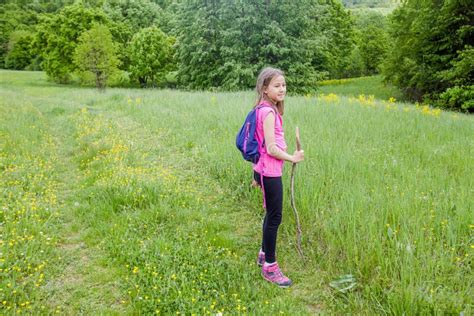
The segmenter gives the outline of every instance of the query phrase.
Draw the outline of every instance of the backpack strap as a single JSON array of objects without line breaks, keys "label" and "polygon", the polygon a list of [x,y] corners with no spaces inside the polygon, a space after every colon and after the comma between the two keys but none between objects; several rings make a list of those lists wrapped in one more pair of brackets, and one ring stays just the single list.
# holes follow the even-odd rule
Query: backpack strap
[{"label": "backpack strap", "polygon": [[[262,160],[262,169],[260,173],[260,186],[262,191],[263,199],[263,208],[266,209],[266,201],[264,183],[264,179],[263,171],[265,167],[264,164],[264,160]],[[267,107],[267,105],[263,105],[259,104],[256,108],[257,114],[257,121],[258,119],[258,109],[262,108],[263,107]],[[276,122],[276,115],[275,110],[273,107],[269,106],[274,113],[275,119],[275,124]],[[264,147],[265,143],[265,138],[263,138],[263,141],[261,146]],[[262,120],[262,125],[263,125],[263,121]],[[263,130],[263,126],[262,127]]]},{"label": "backpack strap", "polygon": [[[260,103],[255,109],[257,110],[257,121],[258,119],[258,109],[265,107],[269,107],[273,113],[275,117],[275,126],[276,124],[277,114],[274,108],[273,107],[268,105],[264,105]],[[263,137],[263,141],[261,147],[264,147],[265,143],[265,137]],[[262,132],[263,130],[263,120],[262,122]],[[264,132],[263,133],[264,135]]]}]

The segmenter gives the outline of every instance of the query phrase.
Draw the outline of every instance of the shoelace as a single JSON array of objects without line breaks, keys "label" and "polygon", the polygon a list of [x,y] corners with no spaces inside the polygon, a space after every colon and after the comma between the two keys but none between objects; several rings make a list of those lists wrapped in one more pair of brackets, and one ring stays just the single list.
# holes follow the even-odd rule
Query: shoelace
[{"label": "shoelace", "polygon": [[275,270],[276,271],[272,271],[272,274],[273,272],[275,276],[280,279],[284,278],[284,276],[280,269],[279,268],[278,266]]}]

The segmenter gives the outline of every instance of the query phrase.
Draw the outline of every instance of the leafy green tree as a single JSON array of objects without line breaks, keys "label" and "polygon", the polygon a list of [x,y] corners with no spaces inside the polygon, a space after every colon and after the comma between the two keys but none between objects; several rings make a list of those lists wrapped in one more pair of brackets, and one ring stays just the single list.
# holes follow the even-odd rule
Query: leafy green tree
[{"label": "leafy green tree", "polygon": [[[355,44],[350,54],[348,68],[347,66],[346,71],[347,77],[358,77],[362,76],[366,74],[366,66],[359,47],[357,44]],[[358,40],[356,37],[356,42],[358,42]]]},{"label": "leafy green tree", "polygon": [[178,27],[179,33],[178,37],[177,54],[179,61],[178,80],[182,86],[194,89],[205,89],[213,87],[218,87],[222,81],[218,74],[217,70],[224,64],[221,55],[222,37],[220,23],[217,12],[221,7],[221,0],[201,1],[195,1],[183,1],[180,5],[178,13]]},{"label": "leafy green tree", "polygon": [[371,75],[379,72],[380,64],[384,61],[386,53],[388,49],[389,41],[387,29],[386,17],[379,13],[368,11],[360,11],[354,14],[355,26],[355,46],[352,53],[355,61],[360,60],[361,64],[359,70],[351,75]]},{"label": "leafy green tree", "polygon": [[419,101],[430,100],[441,107],[443,103],[439,96],[448,89],[459,86],[459,80],[472,83],[472,65],[464,66],[470,59],[469,47],[474,46],[474,11],[468,1],[457,0],[441,1],[421,1],[407,0],[391,16],[390,32],[392,40],[392,45],[384,66],[384,73],[387,80],[400,87],[407,97]]},{"label": "leafy green tree", "polygon": [[[38,14],[31,10],[22,8],[16,4],[10,3],[4,5],[0,5],[0,68],[5,67],[5,59],[8,52],[12,49],[11,44],[11,37],[13,32],[19,31],[34,32],[34,27],[38,22]],[[19,36],[14,35],[15,38]]]},{"label": "leafy green tree", "polygon": [[359,45],[364,66],[364,75],[370,75],[375,74],[379,72],[379,66],[384,59],[388,48],[388,39],[387,35],[384,30],[373,25],[369,25],[371,26],[366,27],[361,34],[360,39]]},{"label": "leafy green tree", "polygon": [[452,68],[445,71],[440,72],[439,76],[441,80],[446,80],[450,82],[454,85],[446,90],[447,91],[441,93],[439,100],[434,101],[440,106],[452,109],[460,109],[469,112],[474,112],[474,48],[468,44],[461,52],[460,50],[458,57],[451,62]]},{"label": "leafy green tree", "polygon": [[11,33],[10,37],[10,41],[8,47],[8,52],[5,59],[5,67],[9,69],[13,69],[22,70],[31,64],[33,57],[31,43],[33,39],[33,33],[26,31],[20,31],[22,30]]},{"label": "leafy green tree", "polygon": [[328,71],[330,78],[340,78],[348,76],[347,70],[351,61],[350,57],[354,42],[353,25],[353,21],[350,15],[349,11],[345,10],[340,1],[330,0],[325,1],[319,1],[322,11],[320,14],[320,21],[318,24],[318,29],[321,35],[323,48],[325,52],[325,57],[324,68]]},{"label": "leafy green tree", "polygon": [[90,74],[94,77],[96,87],[100,89],[104,89],[109,79],[113,73],[118,71],[118,67],[119,61],[116,55],[116,46],[113,41],[112,36],[109,30],[105,25],[95,24],[90,30],[83,33],[79,38],[79,45],[76,47],[74,57],[74,62],[81,73],[86,76]]},{"label": "leafy green tree", "polygon": [[103,10],[112,21],[129,24],[134,33],[138,32],[140,29],[153,26],[161,27],[163,20],[163,11],[159,5],[147,0],[107,0],[103,6]]},{"label": "leafy green tree", "polygon": [[443,80],[447,80],[458,86],[464,86],[471,85],[474,81],[474,47],[470,45],[466,45],[462,51],[458,51],[458,56],[454,59],[451,62],[452,67],[445,71],[440,72],[439,77]]},{"label": "leafy green tree", "polygon": [[174,38],[166,36],[161,30],[156,27],[149,27],[142,30],[135,34],[131,40],[129,49],[130,69],[132,79],[136,80],[143,86],[156,86],[165,83],[167,74],[176,68],[173,58],[174,52],[173,50]]},{"label": "leafy green tree", "polygon": [[90,29],[94,23],[107,24],[108,19],[103,12],[98,9],[87,8],[80,4],[65,7],[58,13],[54,15],[44,15],[40,18],[40,22],[37,27],[37,34],[34,42],[34,46],[37,52],[42,55],[43,61],[42,66],[48,76],[57,82],[64,83],[70,81],[70,76],[77,68],[75,63],[73,63],[73,56],[80,35],[85,31]]},{"label": "leafy green tree", "polygon": [[[22,10],[30,10],[39,13],[51,13],[55,12],[59,10],[65,6],[73,4],[77,0],[33,0],[35,1],[27,0],[5,0],[6,3],[9,4],[11,3],[16,5]],[[84,3],[88,1],[83,0]]]},{"label": "leafy green tree", "polygon": [[180,4],[178,14],[178,52],[179,64],[178,79],[183,86],[196,89],[221,88],[233,90],[253,87],[256,75],[261,68],[270,65],[280,68],[286,72],[291,91],[302,92],[314,90],[318,79],[329,73],[339,77],[347,65],[352,41],[349,15],[339,2],[330,0],[302,0],[297,2],[283,1],[254,1],[250,0],[234,1],[214,0],[210,1],[185,1]]},{"label": "leafy green tree", "polygon": [[[9,40],[12,32],[17,31],[22,31],[35,32],[36,25],[39,23],[39,18],[40,14],[51,14],[56,12],[64,7],[78,1],[76,0],[37,0],[33,1],[25,0],[4,0],[0,6],[0,68],[4,66],[4,60],[8,51]],[[96,7],[98,3],[103,1],[101,0],[82,0],[81,3],[87,7]],[[40,52],[36,52],[33,57],[33,63],[37,63],[42,59],[37,56]]]},{"label": "leafy green tree", "polygon": [[[128,0],[106,0],[102,6],[103,10],[112,22],[108,25],[114,37],[114,39],[119,46],[118,55],[121,62],[121,68],[128,71],[130,66],[130,60],[126,48],[134,35],[142,29],[148,27],[155,26],[167,33],[173,29],[172,22],[174,18],[173,11],[173,2],[162,1],[156,2],[148,0],[140,0],[136,1]],[[161,9],[162,5],[166,9]]]},{"label": "leafy green tree", "polygon": [[[226,62],[220,69],[221,87],[228,89],[236,89],[249,88],[255,86],[255,78],[259,70],[264,67],[270,65],[280,68],[286,72],[288,82],[293,92],[303,92],[312,90],[316,88],[316,81],[324,75],[325,71],[317,68],[320,67],[321,57],[324,53],[318,40],[320,36],[311,32],[317,28],[317,17],[321,12],[321,7],[316,5],[313,1],[270,3],[257,3],[253,1],[244,1],[231,5],[226,5],[222,11],[222,18],[225,23],[230,22],[224,29],[222,33],[221,58]],[[300,8],[306,13],[301,14]]]}]

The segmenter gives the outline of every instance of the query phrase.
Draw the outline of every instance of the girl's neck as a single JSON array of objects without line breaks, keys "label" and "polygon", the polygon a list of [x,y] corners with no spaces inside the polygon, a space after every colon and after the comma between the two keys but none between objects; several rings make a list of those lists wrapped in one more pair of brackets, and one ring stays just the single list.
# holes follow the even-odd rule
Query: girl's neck
[{"label": "girl's neck", "polygon": [[268,98],[264,97],[263,97],[260,102],[265,102],[269,104],[270,105],[275,106],[277,105],[276,102],[275,102],[272,100]]}]

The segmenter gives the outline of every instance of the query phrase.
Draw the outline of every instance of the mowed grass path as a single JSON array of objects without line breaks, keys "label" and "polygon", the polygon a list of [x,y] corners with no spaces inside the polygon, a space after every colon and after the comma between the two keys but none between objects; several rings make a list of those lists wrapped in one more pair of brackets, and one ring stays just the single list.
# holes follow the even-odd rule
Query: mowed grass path
[{"label": "mowed grass path", "polygon": [[[399,314],[472,312],[472,266],[474,221],[472,211],[472,152],[474,129],[472,117],[404,104],[388,103],[364,97],[344,98],[335,95],[288,97],[285,117],[285,128],[290,149],[294,148],[293,133],[295,126],[300,127],[307,160],[297,167],[296,200],[302,221],[305,261],[298,257],[294,245],[294,221],[289,202],[289,164],[285,171],[284,182],[286,186],[284,213],[277,253],[279,262],[296,284],[290,289],[281,290],[263,281],[255,264],[255,256],[259,246],[262,214],[260,192],[250,188],[251,167],[241,159],[234,145],[235,134],[254,100],[252,92],[226,93],[115,89],[100,93],[93,89],[53,85],[46,82],[43,73],[1,71],[0,132],[1,209],[0,308],[7,313],[21,312],[79,314],[122,313],[195,314],[271,314],[358,313]],[[347,274],[354,276],[356,286],[344,293],[331,287],[329,283]]]}]

